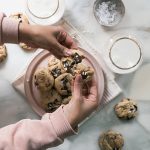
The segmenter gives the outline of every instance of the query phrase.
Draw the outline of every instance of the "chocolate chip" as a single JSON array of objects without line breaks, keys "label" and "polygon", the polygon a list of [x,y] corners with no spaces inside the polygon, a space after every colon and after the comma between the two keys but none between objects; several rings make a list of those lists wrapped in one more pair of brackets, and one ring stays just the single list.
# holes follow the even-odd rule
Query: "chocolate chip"
[{"label": "chocolate chip", "polygon": [[68,95],[69,96],[73,95],[72,94],[70,90],[67,91]]},{"label": "chocolate chip", "polygon": [[88,75],[87,72],[83,71],[82,70],[81,77],[82,75],[82,79],[86,79]]},{"label": "chocolate chip", "polygon": [[68,89],[67,85],[68,81],[67,77],[65,76],[61,81],[63,85],[62,91],[63,90],[68,90]]},{"label": "chocolate chip", "polygon": [[81,56],[77,53],[76,52],[73,56],[72,54],[72,57],[76,64],[83,62],[82,61],[82,60]]},{"label": "chocolate chip", "polygon": [[138,108],[135,104],[134,107],[136,112],[138,109]]},{"label": "chocolate chip", "polygon": [[18,18],[21,18],[21,14],[18,14]]},{"label": "chocolate chip", "polygon": [[63,65],[65,69],[66,67],[66,71],[70,73],[74,72],[72,70],[72,69],[75,63],[75,61],[73,61],[67,60],[63,62]]},{"label": "chocolate chip", "polygon": [[131,107],[130,111],[136,110],[132,108]]},{"label": "chocolate chip", "polygon": [[72,67],[77,63],[75,61],[72,61],[71,65]]},{"label": "chocolate chip", "polygon": [[115,148],[117,147],[113,148],[113,150],[119,150],[119,148]]},{"label": "chocolate chip", "polygon": [[54,112],[57,108],[51,107],[53,108],[48,109],[46,112],[50,113]]},{"label": "chocolate chip", "polygon": [[51,109],[52,107],[52,103],[48,103],[47,105],[48,109]]},{"label": "chocolate chip", "polygon": [[61,81],[64,83],[62,84],[66,84],[68,81],[68,80],[66,75]]},{"label": "chocolate chip", "polygon": [[56,99],[54,102],[55,105],[60,105],[62,103]]},{"label": "chocolate chip", "polygon": [[64,61],[63,64],[64,68],[68,68],[67,69],[71,67],[71,65],[68,60]]},{"label": "chocolate chip", "polygon": [[34,82],[35,86],[38,86],[39,85],[36,81]]},{"label": "chocolate chip", "polygon": [[55,79],[56,78],[60,75],[61,75],[61,69],[58,69],[58,67],[54,69],[51,71],[51,73]]},{"label": "chocolate chip", "polygon": [[129,120],[133,118],[134,117],[128,116],[127,115],[127,120]]}]

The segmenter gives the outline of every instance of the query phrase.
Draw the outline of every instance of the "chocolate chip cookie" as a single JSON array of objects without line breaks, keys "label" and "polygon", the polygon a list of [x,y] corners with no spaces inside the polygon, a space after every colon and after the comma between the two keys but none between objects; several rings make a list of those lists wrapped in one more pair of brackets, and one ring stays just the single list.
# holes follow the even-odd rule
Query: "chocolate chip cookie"
[{"label": "chocolate chip cookie", "polygon": [[68,57],[63,57],[61,60],[61,64],[64,71],[65,69],[65,72],[70,73],[73,75],[74,75],[74,71],[76,66],[75,62],[72,58]]},{"label": "chocolate chip cookie", "polygon": [[52,88],[50,91],[46,92],[44,92],[41,96],[41,103],[40,101],[41,105],[46,112],[51,112],[55,111],[59,106],[60,108],[60,106],[62,103],[62,99],[58,92],[54,89]]},{"label": "chocolate chip cookie", "polygon": [[37,49],[30,46],[25,43],[19,43],[20,47],[24,49],[24,50],[31,51]]},{"label": "chocolate chip cookie", "polygon": [[72,55],[69,57],[63,57],[61,60],[62,68],[67,72],[72,74],[73,75],[74,75],[74,71],[76,67],[77,64],[81,63],[84,58],[85,58],[83,54],[83,53],[78,50],[72,50]]},{"label": "chocolate chip cookie", "polygon": [[37,70],[34,75],[34,81],[35,85],[41,92],[45,92],[51,90],[52,86],[53,88],[54,83],[54,79],[52,75],[50,74],[48,69],[46,68],[42,68],[38,70]]},{"label": "chocolate chip cookie", "polygon": [[55,87],[57,91],[58,91],[60,95],[64,95],[68,96],[71,95],[71,83],[73,78],[71,74],[69,73],[65,73],[61,75],[55,79]]},{"label": "chocolate chip cookie", "polygon": [[78,64],[77,65],[74,72],[76,73],[74,74],[81,74],[82,78],[85,82],[87,82],[91,80],[92,80],[92,79],[94,72],[94,71],[91,67],[83,65],[83,64],[80,63]]},{"label": "chocolate chip cookie", "polygon": [[66,97],[62,97],[62,104],[68,104],[70,101],[72,97],[73,96],[68,96]]},{"label": "chocolate chip cookie", "polygon": [[13,18],[21,22],[29,24],[29,22],[27,16],[24,14],[19,12],[17,13],[12,14],[8,17]]},{"label": "chocolate chip cookie", "polygon": [[50,67],[56,65],[60,63],[60,60],[55,57],[56,56],[51,56],[49,60],[48,61],[48,67]]},{"label": "chocolate chip cookie", "polygon": [[99,145],[101,149],[102,150],[122,150],[123,144],[124,146],[124,141],[123,137],[120,133],[113,131],[110,130],[106,132],[101,135],[99,139]]},{"label": "chocolate chip cookie", "polygon": [[73,50],[72,48],[72,53],[71,57],[73,60],[75,64],[81,63],[84,58],[86,57],[84,55],[81,51],[77,50]]},{"label": "chocolate chip cookie", "polygon": [[7,50],[5,45],[0,45],[0,63],[4,61],[6,59],[7,55]]},{"label": "chocolate chip cookie", "polygon": [[116,105],[114,109],[115,109],[115,112],[118,117],[122,119],[126,119],[128,120],[134,118],[137,114],[138,108],[137,103],[133,100],[128,98],[124,98],[123,100]]},{"label": "chocolate chip cookie", "polygon": [[55,58],[54,58],[50,60],[49,61],[48,65],[49,67],[48,68],[50,73],[51,73],[54,78],[56,78],[62,74],[65,73],[65,72],[62,67],[60,60],[59,60]]}]

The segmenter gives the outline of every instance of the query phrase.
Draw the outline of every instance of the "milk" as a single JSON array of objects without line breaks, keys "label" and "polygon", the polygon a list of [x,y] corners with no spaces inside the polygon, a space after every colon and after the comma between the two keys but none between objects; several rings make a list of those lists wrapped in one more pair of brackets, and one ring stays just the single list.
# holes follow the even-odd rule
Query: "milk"
[{"label": "milk", "polygon": [[33,15],[40,18],[47,18],[53,15],[57,10],[59,5],[59,1],[57,0],[28,0],[28,8]]},{"label": "milk", "polygon": [[124,39],[119,39],[119,40],[115,42],[110,50],[110,56],[111,60],[113,63],[115,65],[120,68],[125,69],[131,68],[135,66],[139,62],[141,55],[140,47],[139,46],[134,40],[126,38],[122,38]]}]

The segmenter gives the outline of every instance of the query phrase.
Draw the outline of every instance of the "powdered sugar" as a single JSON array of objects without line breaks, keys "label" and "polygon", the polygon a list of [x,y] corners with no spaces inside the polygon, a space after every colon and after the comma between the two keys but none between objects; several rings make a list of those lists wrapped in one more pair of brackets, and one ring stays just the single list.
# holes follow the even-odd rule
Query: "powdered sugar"
[{"label": "powdered sugar", "polygon": [[114,23],[115,22],[119,22],[119,21],[121,17],[120,8],[119,9],[117,3],[115,3],[112,1],[106,1],[108,2],[103,2],[98,4],[95,14],[96,14],[97,18],[100,22],[102,25],[107,25],[111,24],[110,25]]}]

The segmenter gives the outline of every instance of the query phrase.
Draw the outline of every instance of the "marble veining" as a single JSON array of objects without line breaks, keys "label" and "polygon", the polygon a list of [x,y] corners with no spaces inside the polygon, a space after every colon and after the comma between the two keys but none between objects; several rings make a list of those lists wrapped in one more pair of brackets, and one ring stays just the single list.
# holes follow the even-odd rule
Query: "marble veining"
[{"label": "marble veining", "polygon": [[[150,148],[150,97],[149,91],[150,87],[150,80],[149,76],[150,62],[150,1],[146,0],[123,0],[126,9],[124,17],[120,24],[113,28],[105,28],[99,25],[96,20],[93,14],[93,5],[95,0],[66,0],[66,11],[64,17],[80,31],[85,37],[88,40],[97,48],[100,53],[106,50],[105,46],[112,35],[119,33],[127,33],[132,34],[141,42],[143,51],[143,65],[135,72],[131,74],[125,75],[116,75],[116,80],[124,92],[110,103],[93,117],[84,124],[82,126],[79,131],[78,135],[66,139],[64,143],[58,147],[49,149],[52,150],[99,150],[97,142],[99,136],[102,132],[111,128],[122,133],[125,139],[125,145],[123,150],[149,150]],[[17,74],[26,66],[28,61],[32,58],[34,54],[33,52],[29,53],[22,51],[17,45],[7,44],[8,52],[8,58],[5,63],[0,65],[0,127],[10,124],[25,118],[38,119],[38,117],[33,111],[26,101],[26,99],[19,94],[12,88],[11,83],[14,79]],[[122,97],[132,97],[136,99],[138,103],[139,109],[139,113],[137,118],[131,121],[121,121],[115,116],[113,108],[114,106]],[[6,0],[4,1],[0,1],[0,11],[4,12],[8,15],[14,12],[18,11],[25,12],[25,0]]]}]

